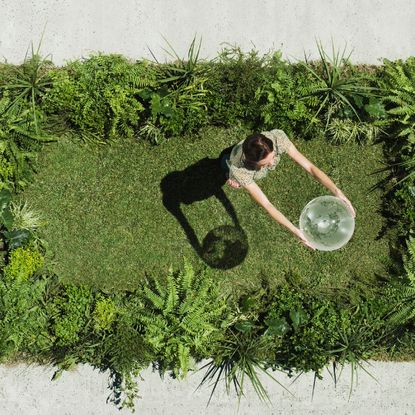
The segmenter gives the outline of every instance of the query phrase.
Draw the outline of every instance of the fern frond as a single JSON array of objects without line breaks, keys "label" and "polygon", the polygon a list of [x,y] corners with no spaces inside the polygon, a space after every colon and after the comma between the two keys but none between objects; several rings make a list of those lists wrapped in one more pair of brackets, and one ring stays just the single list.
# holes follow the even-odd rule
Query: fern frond
[{"label": "fern frond", "polygon": [[158,279],[160,278],[154,278],[154,282],[155,288],[156,288],[159,295],[164,298],[167,296],[167,289],[165,285]]},{"label": "fern frond", "polygon": [[146,286],[145,287],[144,285],[143,290],[146,295],[146,299],[150,301],[156,309],[161,310],[165,309],[164,308],[164,298],[159,295]]},{"label": "fern frond", "polygon": [[191,263],[186,256],[183,258],[184,264],[184,272],[180,273],[180,288],[182,292],[183,295],[185,295],[191,290],[194,279],[195,274]]},{"label": "fern frond", "polygon": [[176,283],[175,278],[172,272],[170,272],[167,278],[167,296],[165,300],[165,306],[163,312],[164,316],[172,312],[176,307],[179,301],[179,297]]}]

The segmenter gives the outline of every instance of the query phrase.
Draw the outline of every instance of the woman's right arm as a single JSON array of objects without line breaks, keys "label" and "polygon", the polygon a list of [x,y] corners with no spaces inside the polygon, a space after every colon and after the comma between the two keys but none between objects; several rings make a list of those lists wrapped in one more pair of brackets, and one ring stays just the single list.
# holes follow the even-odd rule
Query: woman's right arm
[{"label": "woman's right arm", "polygon": [[303,232],[290,222],[281,212],[276,209],[259,187],[254,181],[251,184],[243,186],[250,194],[253,199],[269,213],[272,218],[273,218],[280,224],[286,228],[293,233],[295,237],[299,238],[302,243],[306,246],[315,251],[315,249],[307,240],[304,235]]}]

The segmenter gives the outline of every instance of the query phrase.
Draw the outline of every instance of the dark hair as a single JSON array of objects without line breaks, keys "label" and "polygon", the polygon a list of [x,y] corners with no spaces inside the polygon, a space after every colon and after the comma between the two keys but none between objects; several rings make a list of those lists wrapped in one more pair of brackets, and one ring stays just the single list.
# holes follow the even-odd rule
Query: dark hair
[{"label": "dark hair", "polygon": [[268,138],[264,135],[259,133],[255,133],[247,137],[244,141],[242,145],[243,153],[245,157],[245,163],[248,168],[254,170],[258,170],[258,166],[257,163],[268,156],[274,149],[273,142]]}]

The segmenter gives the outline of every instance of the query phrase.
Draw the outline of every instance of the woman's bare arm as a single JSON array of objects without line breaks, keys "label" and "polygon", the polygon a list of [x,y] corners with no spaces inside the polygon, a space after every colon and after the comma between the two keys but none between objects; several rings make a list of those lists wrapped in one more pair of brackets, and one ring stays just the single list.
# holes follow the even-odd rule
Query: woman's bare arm
[{"label": "woman's bare arm", "polygon": [[350,211],[354,218],[356,216],[356,212],[349,200],[343,193],[327,175],[304,156],[298,151],[294,145],[291,145],[288,152],[288,155],[301,166],[311,175],[331,192],[333,193],[333,195],[343,201]]},{"label": "woman's bare arm", "polygon": [[243,186],[250,194],[253,199],[269,213],[271,217],[294,234],[294,235],[298,236],[298,228],[289,221],[280,211],[276,209],[259,187],[255,182],[248,185]]}]

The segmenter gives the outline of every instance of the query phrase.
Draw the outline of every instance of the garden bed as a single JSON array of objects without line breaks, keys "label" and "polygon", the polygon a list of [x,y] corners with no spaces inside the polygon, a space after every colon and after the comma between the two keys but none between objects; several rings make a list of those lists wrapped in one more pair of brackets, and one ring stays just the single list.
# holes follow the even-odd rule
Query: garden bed
[{"label": "garden bed", "polygon": [[[415,60],[388,62],[379,67],[354,66],[336,55],[330,60],[319,45],[321,62],[284,63],[280,51],[260,58],[254,50],[244,55],[238,48],[224,49],[216,62],[199,62],[194,40],[186,59],[163,65],[144,61],[131,62],[122,56],[101,54],[57,68],[34,53],[22,66],[4,65],[0,66],[0,201],[2,272],[0,283],[0,357],[4,363],[21,360],[56,364],[55,378],[80,362],[111,371],[112,401],[131,405],[138,389],[132,377],[151,364],[160,371],[182,379],[201,360],[210,359],[202,382],[234,384],[240,397],[243,390],[242,379],[247,375],[261,398],[268,398],[255,373],[279,369],[290,375],[311,371],[319,378],[324,366],[351,363],[353,371],[367,358],[400,359],[414,358],[415,222],[414,131]],[[253,201],[246,192],[228,187],[216,161],[221,151],[255,131],[267,131],[275,128],[283,129],[303,155],[328,175],[356,209],[356,225],[353,237],[342,249],[329,252],[308,250]],[[273,204],[296,226],[303,207],[312,199],[329,192],[285,154],[276,170],[259,184]],[[211,249],[214,239],[232,234],[232,254],[222,259]]]}]

